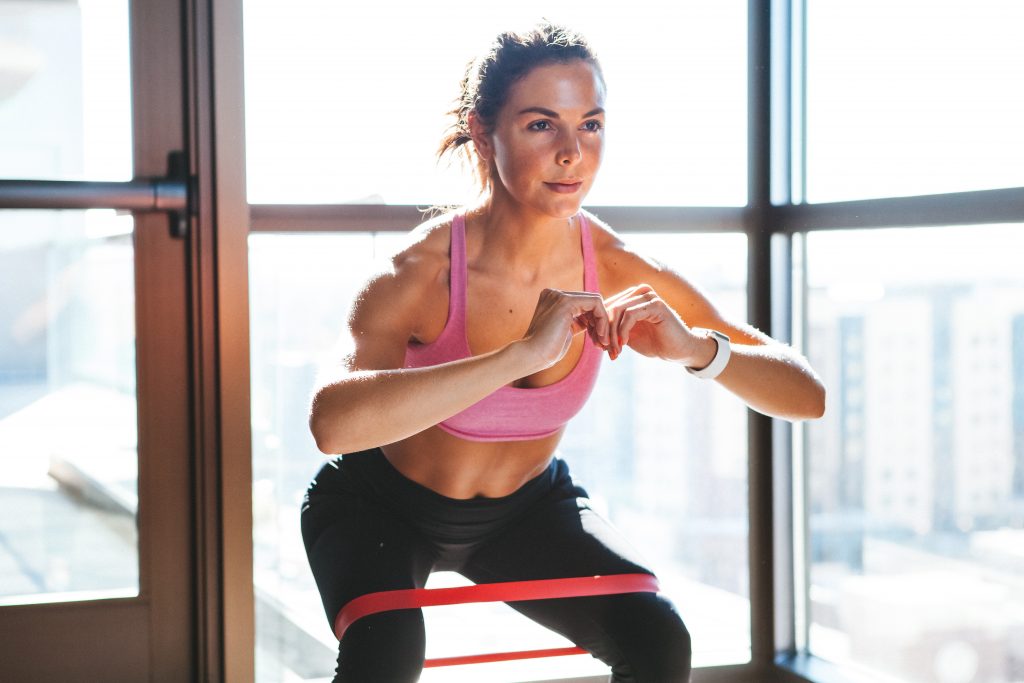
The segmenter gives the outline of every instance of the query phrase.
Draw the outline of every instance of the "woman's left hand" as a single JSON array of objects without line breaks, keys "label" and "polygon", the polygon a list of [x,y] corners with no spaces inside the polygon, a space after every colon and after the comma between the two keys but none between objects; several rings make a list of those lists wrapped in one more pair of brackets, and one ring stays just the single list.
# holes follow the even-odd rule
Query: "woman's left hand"
[{"label": "woman's left hand", "polygon": [[613,360],[620,355],[623,348],[627,346],[644,355],[699,366],[706,351],[706,339],[693,333],[689,327],[652,287],[646,284],[641,284],[625,290],[606,299],[604,303],[609,316],[611,342],[607,351]]}]

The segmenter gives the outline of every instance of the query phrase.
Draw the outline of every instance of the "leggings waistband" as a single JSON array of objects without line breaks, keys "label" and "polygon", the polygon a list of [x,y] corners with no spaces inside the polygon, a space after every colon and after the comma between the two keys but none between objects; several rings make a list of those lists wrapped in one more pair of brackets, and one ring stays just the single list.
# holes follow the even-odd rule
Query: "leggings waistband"
[{"label": "leggings waistband", "polygon": [[[379,448],[344,455],[330,461],[321,472],[321,476],[332,466],[348,485],[341,488],[351,493],[370,493],[377,503],[402,517],[427,536],[441,541],[461,543],[478,541],[491,535],[524,513],[533,505],[557,489],[565,489],[565,497],[586,496],[585,491],[573,487],[566,462],[556,457],[544,471],[507,496],[492,498],[455,499],[444,496],[406,477],[391,464]],[[319,474],[315,486],[320,494],[321,478]]]}]

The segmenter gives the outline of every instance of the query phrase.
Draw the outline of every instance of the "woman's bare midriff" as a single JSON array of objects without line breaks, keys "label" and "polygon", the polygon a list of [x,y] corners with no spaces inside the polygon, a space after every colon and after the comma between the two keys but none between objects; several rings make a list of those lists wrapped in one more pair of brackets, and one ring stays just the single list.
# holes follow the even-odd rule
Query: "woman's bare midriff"
[{"label": "woman's bare midriff", "polygon": [[511,494],[528,481],[542,473],[549,464],[562,435],[561,431],[549,437],[537,440],[506,442],[473,442],[458,438],[435,426],[407,439],[383,446],[382,450],[390,463],[406,477],[446,497],[457,499],[469,499],[478,497],[495,498]]}]

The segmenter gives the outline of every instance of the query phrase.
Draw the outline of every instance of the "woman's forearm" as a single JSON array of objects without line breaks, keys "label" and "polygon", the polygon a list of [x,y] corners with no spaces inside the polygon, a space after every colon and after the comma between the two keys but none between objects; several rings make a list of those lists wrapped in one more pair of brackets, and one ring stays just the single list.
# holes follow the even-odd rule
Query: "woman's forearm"
[{"label": "woman's forearm", "polygon": [[313,397],[310,416],[310,428],[319,449],[328,454],[352,452],[391,443],[408,437],[440,422],[472,405],[500,387],[532,372],[529,352],[518,341],[496,351],[435,366],[407,369],[369,370],[353,372],[334,382],[322,386]]},{"label": "woman's forearm", "polygon": [[825,387],[803,358],[785,346],[776,344],[760,345],[733,344],[729,363],[717,379],[723,386],[746,402],[751,408],[768,416],[791,420],[815,419],[821,417],[825,408]]}]

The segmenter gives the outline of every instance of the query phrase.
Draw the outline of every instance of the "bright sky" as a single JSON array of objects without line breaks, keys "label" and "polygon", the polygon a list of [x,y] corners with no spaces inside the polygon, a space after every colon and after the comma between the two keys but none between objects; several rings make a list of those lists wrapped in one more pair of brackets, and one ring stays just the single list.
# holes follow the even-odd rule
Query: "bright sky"
[{"label": "bright sky", "polygon": [[[521,0],[515,3],[487,4],[452,0],[343,3],[332,0],[245,0],[248,177],[250,201],[291,203],[381,200],[390,203],[432,203],[463,200],[469,184],[463,176],[434,167],[434,151],[465,64],[501,29],[529,25],[542,16],[579,28],[600,52],[609,86],[608,144],[604,168],[588,204],[743,205],[746,199],[746,1],[664,3],[659,0],[635,0],[626,13],[618,1]],[[807,135],[808,200],[821,201],[1024,186],[1024,87],[1024,3],[1017,0],[865,0],[857,3],[817,0],[808,4]],[[131,176],[126,2],[82,0],[86,176],[122,180]]]},{"label": "bright sky", "polygon": [[875,229],[813,232],[808,237],[808,279],[812,286],[828,285],[834,289],[865,295],[892,287],[935,282],[975,282],[998,279],[1015,281],[1024,285],[1024,268],[1020,265],[1024,250],[1024,224],[1006,224],[933,228]]},{"label": "bright sky", "polygon": [[350,201],[378,197],[389,203],[432,203],[459,198],[468,181],[436,170],[433,156],[467,62],[481,51],[498,31],[534,24],[541,17],[564,21],[584,33],[600,53],[609,89],[606,161],[598,182],[588,201],[592,204],[673,204],[744,205],[746,176],[746,3],[738,0],[709,3],[665,3],[658,0],[637,0],[626,13],[620,2],[600,0],[583,4],[555,0],[508,3],[420,2],[339,3],[332,0],[249,0],[245,3],[248,164],[249,197],[252,202]]},{"label": "bright sky", "polygon": [[807,137],[808,201],[819,202],[1024,186],[1024,3],[1019,0],[857,0],[815,0],[808,2]]},{"label": "bright sky", "polygon": [[114,2],[107,0],[79,0],[82,26],[82,45],[84,160],[83,176],[92,179],[130,180],[132,176],[130,76],[128,27],[128,3],[124,1]]}]

